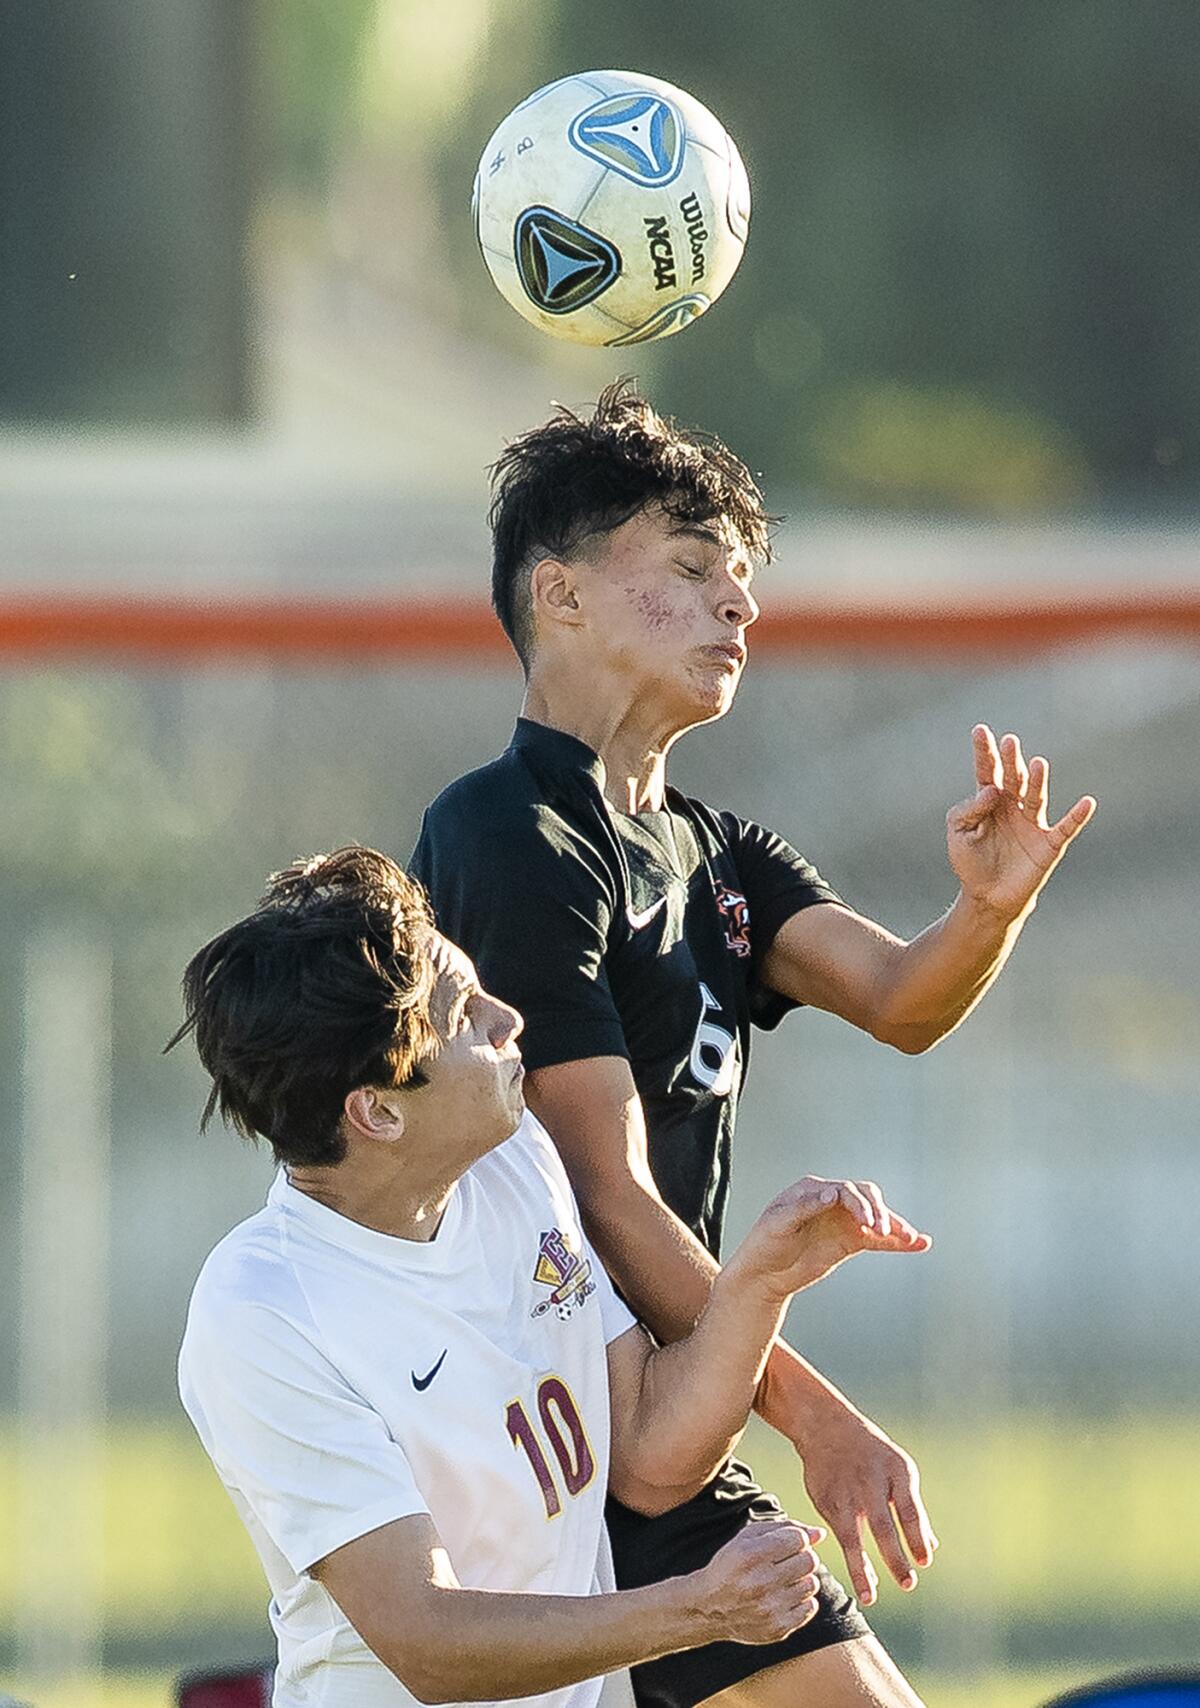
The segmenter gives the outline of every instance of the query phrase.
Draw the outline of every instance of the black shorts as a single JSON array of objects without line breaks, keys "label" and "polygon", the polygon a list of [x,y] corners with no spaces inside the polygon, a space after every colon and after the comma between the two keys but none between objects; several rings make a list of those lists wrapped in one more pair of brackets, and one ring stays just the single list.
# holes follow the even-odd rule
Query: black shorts
[{"label": "black shorts", "polygon": [[[607,1520],[618,1588],[636,1588],[699,1569],[749,1521],[784,1515],[778,1499],[761,1489],[748,1466],[732,1458],[707,1488],[680,1506],[654,1519],[638,1514],[610,1498],[607,1504]],[[857,1605],[822,1564],[818,1611],[808,1623],[780,1642],[760,1646],[721,1641],[632,1667],[632,1678],[639,1708],[693,1708],[704,1699],[786,1659],[870,1634],[870,1628]]]}]

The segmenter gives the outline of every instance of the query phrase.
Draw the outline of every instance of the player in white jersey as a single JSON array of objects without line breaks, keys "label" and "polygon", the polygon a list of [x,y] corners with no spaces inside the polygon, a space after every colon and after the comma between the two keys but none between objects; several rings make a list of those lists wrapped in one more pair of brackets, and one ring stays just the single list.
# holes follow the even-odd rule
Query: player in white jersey
[{"label": "player in white jersey", "polygon": [[436,932],[423,891],[382,855],[357,847],[296,865],[274,879],[259,909],[202,948],[185,973],[186,1024],[213,1079],[209,1102],[246,1134],[269,1139],[282,1166],[264,1209],[236,1228],[211,1253],[195,1286],[179,1363],[182,1400],[260,1553],[279,1647],[275,1708],[396,1708],[413,1703],[530,1699],[549,1708],[596,1708],[604,1679],[620,1694],[629,1664],[718,1639],[769,1643],[804,1622],[816,1608],[815,1543],[822,1533],[786,1521],[751,1525],[700,1571],[637,1590],[614,1591],[602,1514],[606,1487],[638,1511],[663,1512],[704,1485],[742,1431],[788,1298],[857,1250],[923,1251],[930,1244],[867,1186],[807,1179],[776,1199],[723,1272],[691,1337],[657,1349],[617,1297],[585,1239],[572,1193],[549,1137],[522,1105],[518,1014],[481,990],[468,957]]}]

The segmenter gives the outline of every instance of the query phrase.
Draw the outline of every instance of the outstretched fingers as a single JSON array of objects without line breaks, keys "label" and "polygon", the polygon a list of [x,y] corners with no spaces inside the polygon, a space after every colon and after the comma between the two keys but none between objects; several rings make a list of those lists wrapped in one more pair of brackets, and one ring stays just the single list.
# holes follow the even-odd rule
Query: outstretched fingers
[{"label": "outstretched fingers", "polygon": [[882,1501],[867,1511],[867,1520],[885,1566],[902,1590],[909,1591],[916,1587],[917,1577],[896,1524],[891,1505]]},{"label": "outstretched fingers", "polygon": [[874,1232],[876,1227],[876,1210],[871,1200],[861,1189],[860,1184],[849,1180],[838,1183],[838,1199],[842,1208],[850,1214],[861,1231],[868,1234]]},{"label": "outstretched fingers", "polygon": [[932,1245],[932,1236],[917,1229],[904,1218],[892,1210],[890,1229],[886,1235],[876,1233],[867,1235],[863,1249],[892,1252],[911,1252],[916,1253],[928,1251]]},{"label": "outstretched fingers", "polygon": [[860,1512],[840,1512],[831,1516],[831,1525],[844,1557],[853,1592],[860,1603],[865,1606],[872,1605],[876,1599],[878,1588],[878,1578],[874,1567],[866,1551],[864,1540],[864,1515]]},{"label": "outstretched fingers", "polygon": [[918,1577],[914,1562],[923,1568],[932,1564],[937,1541],[918,1493],[907,1491],[894,1493],[890,1499],[876,1499],[864,1510],[838,1514],[832,1528],[844,1557],[854,1592],[861,1605],[872,1606],[878,1595],[878,1575],[866,1549],[865,1539],[869,1528],[883,1565],[902,1590],[911,1591],[917,1587]]},{"label": "outstretched fingers", "polygon": [[994,735],[989,726],[983,723],[975,725],[972,731],[973,753],[976,783],[982,788],[988,785],[1000,786],[1002,779],[1001,759]]},{"label": "outstretched fingers", "polygon": [[1048,796],[1049,762],[1042,756],[1036,756],[1029,761],[1028,776],[1028,784],[1024,803],[1026,814],[1042,829],[1047,828],[1046,811]]},{"label": "outstretched fingers", "polygon": [[873,1231],[883,1239],[891,1235],[891,1215],[878,1185],[869,1181],[859,1181],[856,1186],[870,1205],[873,1212]]},{"label": "outstretched fingers", "polygon": [[917,1566],[925,1569],[932,1564],[938,1541],[920,1495],[919,1476],[915,1464],[910,1463],[909,1475],[892,1488],[891,1503],[908,1550]]},{"label": "outstretched fingers", "polygon": [[1064,817],[1049,829],[1048,837],[1055,853],[1060,853],[1086,825],[1094,814],[1097,804],[1095,797],[1087,795],[1079,799]]},{"label": "outstretched fingers", "polygon": [[[856,1203],[860,1201],[868,1206],[870,1220],[860,1220],[858,1225],[864,1241],[864,1248],[882,1251],[926,1251],[932,1246],[931,1236],[917,1230],[914,1225],[887,1204],[878,1185],[871,1181],[845,1182],[844,1187],[851,1189]],[[843,1199],[845,1205],[848,1209],[850,1204]]]},{"label": "outstretched fingers", "polygon": [[1010,732],[1002,737],[999,748],[1004,789],[1019,805],[1024,804],[1028,782],[1028,770],[1023,756],[1019,739],[1015,734]]}]

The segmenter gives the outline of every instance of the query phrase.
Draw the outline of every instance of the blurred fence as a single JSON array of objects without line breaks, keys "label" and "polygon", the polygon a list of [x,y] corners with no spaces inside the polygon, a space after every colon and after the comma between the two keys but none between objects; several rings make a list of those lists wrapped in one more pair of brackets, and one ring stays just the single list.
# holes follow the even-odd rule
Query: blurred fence
[{"label": "blurred fence", "polygon": [[[794,1341],[920,1457],[943,1556],[916,1598],[885,1597],[878,1624],[910,1666],[971,1676],[989,1668],[1189,1659],[1200,1578],[1193,1541],[1200,1521],[1186,1425],[1200,1398],[1192,1313],[1200,1272],[1186,1211],[1200,1189],[1199,924],[1192,871],[1200,813],[1200,669],[1186,640],[1108,637],[1042,653],[771,661],[754,663],[733,716],[681,744],[675,782],[773,825],[809,855],[852,905],[911,935],[953,899],[941,820],[970,786],[969,727],[981,717],[1052,758],[1052,806],[1094,791],[1101,811],[1053,880],[1005,976],[964,1029],[927,1058],[903,1059],[825,1015],[803,1012],[757,1043],[736,1161],[734,1234],[781,1182],[807,1170],[872,1175],[936,1237],[921,1263],[861,1262],[800,1299],[790,1321]],[[7,662],[0,674],[0,960],[11,1018],[0,1034],[0,1094],[12,1179],[22,1150],[25,1188],[0,1200],[0,1289],[24,1308],[0,1314],[0,1485],[36,1490],[0,1541],[0,1668],[52,1670],[66,1582],[86,1591],[68,1619],[78,1665],[173,1667],[268,1650],[258,1569],[215,1480],[179,1422],[172,1372],[189,1285],[211,1244],[262,1200],[270,1161],[219,1129],[196,1135],[203,1080],[189,1053],[159,1054],[176,1021],[180,970],[195,946],[254,902],[266,873],[294,856],[357,839],[406,857],[424,805],[449,779],[503,747],[519,702],[516,672],[498,656],[383,664],[351,648],[336,666]],[[96,1368],[44,1386],[74,1296]],[[756,1451],[792,1500],[802,1501],[795,1461],[764,1436]]]}]

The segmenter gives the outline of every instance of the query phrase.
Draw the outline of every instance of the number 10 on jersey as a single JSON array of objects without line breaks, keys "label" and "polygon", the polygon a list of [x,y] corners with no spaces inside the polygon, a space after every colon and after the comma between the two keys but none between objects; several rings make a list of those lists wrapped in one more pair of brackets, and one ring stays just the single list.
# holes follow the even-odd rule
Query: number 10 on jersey
[{"label": "number 10 on jersey", "polygon": [[[562,1379],[554,1375],[543,1378],[537,1389],[537,1409],[544,1433],[560,1469],[567,1495],[575,1497],[589,1485],[595,1473],[595,1461],[582,1419],[570,1390]],[[514,1399],[507,1407],[505,1417],[507,1432],[515,1447],[524,1450],[541,1490],[548,1520],[558,1516],[563,1508],[557,1485],[534,1425],[520,1399]]]}]

